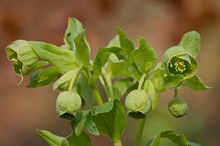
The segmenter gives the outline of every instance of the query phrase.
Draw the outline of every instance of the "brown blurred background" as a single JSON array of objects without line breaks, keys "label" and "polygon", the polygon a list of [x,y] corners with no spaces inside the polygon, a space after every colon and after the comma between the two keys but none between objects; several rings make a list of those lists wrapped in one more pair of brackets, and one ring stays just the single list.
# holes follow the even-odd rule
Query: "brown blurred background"
[{"label": "brown blurred background", "polygon": [[[145,36],[160,58],[165,50],[170,47],[177,44],[183,34],[188,31],[193,30],[200,32],[202,39],[202,49],[197,59],[199,63],[200,67],[198,74],[206,84],[214,88],[206,91],[197,92],[187,89],[182,89],[179,95],[189,103],[189,111],[186,116],[180,119],[173,118],[168,112],[167,107],[167,102],[172,98],[172,91],[168,90],[166,93],[160,94],[160,102],[157,110],[149,114],[147,121],[143,138],[144,141],[164,130],[174,130],[178,133],[183,133],[191,140],[202,144],[206,146],[215,146],[220,144],[220,119],[219,115],[220,107],[219,87],[220,87],[220,63],[219,59],[220,51],[220,1],[216,0],[92,0],[46,0],[42,1],[36,0],[0,0],[0,102],[0,146],[48,146],[35,132],[35,129],[46,129],[58,135],[66,136],[71,132],[69,122],[59,119],[55,111],[55,101],[57,92],[52,92],[52,87],[48,86],[44,88],[32,89],[25,88],[30,78],[26,77],[21,85],[17,86],[20,81],[20,77],[15,75],[12,66],[8,61],[6,57],[5,49],[8,44],[17,39],[36,40],[48,42],[58,45],[62,45],[64,32],[67,24],[68,17],[74,17],[80,20],[86,29],[86,35],[91,46],[93,56],[100,45],[106,45],[109,40],[116,34],[116,26],[120,26],[135,43],[138,35]],[[136,127],[128,124],[135,125],[139,123],[129,118],[122,142],[126,146],[132,146],[134,142]],[[108,138],[104,137],[94,137],[93,135],[92,140],[94,146],[112,145]],[[172,146],[168,141],[164,141],[164,145]]]}]

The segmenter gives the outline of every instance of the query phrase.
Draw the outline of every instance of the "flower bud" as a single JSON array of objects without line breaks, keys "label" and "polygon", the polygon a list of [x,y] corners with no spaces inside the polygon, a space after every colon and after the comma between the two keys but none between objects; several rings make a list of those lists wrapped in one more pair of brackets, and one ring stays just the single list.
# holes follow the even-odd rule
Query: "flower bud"
[{"label": "flower bud", "polygon": [[75,92],[63,91],[65,92],[61,92],[58,96],[56,102],[56,109],[58,113],[61,118],[64,117],[64,119],[66,115],[70,116],[71,115],[75,116],[78,111],[81,107],[82,103],[81,97]]},{"label": "flower bud", "polygon": [[141,90],[137,89],[138,90],[134,90],[129,93],[126,98],[125,105],[128,111],[128,115],[136,119],[138,118],[142,118],[145,117],[146,114],[150,111],[151,107],[151,101],[150,96],[145,90]]},{"label": "flower bud", "polygon": [[186,113],[186,112],[188,109],[187,102],[186,104],[185,100],[179,98],[175,98],[171,100],[168,105],[168,108],[171,114],[177,118],[184,116]]}]

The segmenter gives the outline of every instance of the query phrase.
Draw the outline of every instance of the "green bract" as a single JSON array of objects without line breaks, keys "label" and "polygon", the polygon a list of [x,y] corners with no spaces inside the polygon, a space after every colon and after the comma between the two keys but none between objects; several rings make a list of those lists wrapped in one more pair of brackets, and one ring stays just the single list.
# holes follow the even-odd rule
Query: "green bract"
[{"label": "green bract", "polygon": [[134,118],[141,118],[145,117],[145,116],[151,109],[151,100],[150,96],[146,91],[137,89],[138,90],[134,90],[129,93],[126,98],[125,105],[128,111],[128,115]]},{"label": "green bract", "polygon": [[168,105],[168,108],[171,114],[177,118],[181,117],[185,115],[188,109],[187,103],[182,99],[178,98],[175,98],[171,100]]},{"label": "green bract", "polygon": [[56,109],[60,117],[66,116],[64,115],[66,114],[74,115],[75,116],[77,112],[78,112],[82,105],[82,101],[80,95],[75,92],[63,91],[65,92],[61,92],[58,96],[56,102]]}]

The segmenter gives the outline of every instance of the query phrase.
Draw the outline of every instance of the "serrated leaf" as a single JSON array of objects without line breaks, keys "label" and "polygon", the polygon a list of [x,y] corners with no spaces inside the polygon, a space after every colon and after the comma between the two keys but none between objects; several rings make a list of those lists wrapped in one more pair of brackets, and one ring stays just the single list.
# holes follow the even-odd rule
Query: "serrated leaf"
[{"label": "serrated leaf", "polygon": [[87,66],[90,62],[90,49],[86,40],[85,37],[84,31],[83,31],[77,35],[74,39],[76,49],[75,51],[76,59],[77,63],[83,66]]},{"label": "serrated leaf", "polygon": [[67,72],[77,68],[78,66],[76,62],[75,54],[71,51],[70,50],[66,50],[62,49],[57,46],[50,44],[42,42],[30,41],[28,42],[32,45],[31,46],[40,58],[45,61],[49,62],[52,66],[56,67],[58,72],[62,74],[64,74]]},{"label": "serrated leaf", "polygon": [[122,103],[117,99],[115,99],[115,100],[107,102],[99,106],[94,107],[91,112],[92,112],[92,116],[95,123],[100,134],[102,134],[110,137],[114,143],[118,142],[120,140],[121,136],[124,131],[126,123],[126,116]]},{"label": "serrated leaf", "polygon": [[190,31],[192,32],[189,32],[183,35],[183,36],[178,46],[180,46],[184,48],[187,52],[188,53],[195,58],[198,54],[200,50],[200,35],[199,33],[195,31]]},{"label": "serrated leaf", "polygon": [[154,51],[153,48],[151,48],[144,38],[140,36],[139,38],[138,36],[138,41],[139,45],[138,49],[134,50],[132,54],[135,62],[136,63],[138,68],[140,72],[145,73],[149,72],[149,70],[155,68],[157,63],[157,59]]},{"label": "serrated leaf", "polygon": [[73,50],[74,51],[76,50],[76,46],[75,45],[74,40],[78,35],[80,33],[83,31],[83,27],[82,25],[77,19],[73,18],[69,18],[68,21],[67,30],[66,28],[64,40],[65,44],[69,50]]},{"label": "serrated leaf", "polygon": [[206,90],[210,88],[210,87],[205,86],[201,79],[196,75],[191,78],[187,79],[184,85],[184,86],[192,89],[198,91]]},{"label": "serrated leaf", "polygon": [[55,78],[56,76],[57,78],[58,73],[55,67],[49,67],[45,69],[38,69],[33,72],[30,79],[30,83],[26,86],[32,88],[33,88],[45,86],[52,82]]},{"label": "serrated leaf", "polygon": [[37,133],[51,146],[70,146],[68,142],[65,137],[63,137],[55,135],[52,133],[48,131],[44,130],[37,130]]},{"label": "serrated leaf", "polygon": [[132,52],[135,48],[133,43],[126,35],[118,26],[117,30],[119,38],[120,46],[126,53],[128,57],[130,56]]}]

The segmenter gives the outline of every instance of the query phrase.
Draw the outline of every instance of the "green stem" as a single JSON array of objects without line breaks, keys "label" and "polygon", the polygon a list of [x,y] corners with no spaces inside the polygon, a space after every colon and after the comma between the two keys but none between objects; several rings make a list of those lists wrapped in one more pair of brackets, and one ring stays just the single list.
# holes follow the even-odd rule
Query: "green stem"
[{"label": "green stem", "polygon": [[76,71],[76,73],[74,73],[70,82],[70,84],[68,88],[68,90],[70,93],[73,89],[74,84],[80,73],[82,69],[82,67],[79,67]]},{"label": "green stem", "polygon": [[87,69],[85,69],[87,76],[92,88],[92,91],[95,97],[98,104],[99,105],[103,104],[103,101],[100,94],[98,89],[97,88],[96,82],[95,81],[91,81],[92,77],[91,72]]},{"label": "green stem", "polygon": [[114,146],[122,146],[122,144],[120,140],[116,142],[114,142]]},{"label": "green stem", "polygon": [[99,92],[95,83],[96,82],[92,83],[92,89],[94,96],[95,94],[96,100],[98,104],[99,105],[103,104],[103,101]]},{"label": "green stem", "polygon": [[178,89],[176,87],[174,90],[174,98],[178,98]]},{"label": "green stem", "polygon": [[138,85],[138,89],[141,90],[144,82],[147,75],[147,74],[144,73],[141,77],[141,78]]},{"label": "green stem", "polygon": [[110,97],[110,94],[108,90],[105,82],[102,76],[99,77],[100,82],[104,89],[108,97]]},{"label": "green stem", "polygon": [[107,86],[109,90],[110,97],[108,98],[113,99],[114,98],[114,94],[113,89],[111,77],[110,75],[104,75],[106,80]]},{"label": "green stem", "polygon": [[138,129],[138,134],[137,132],[135,144],[134,146],[140,146],[141,142],[142,135],[144,128],[146,119],[146,115],[143,119],[141,119]]}]

